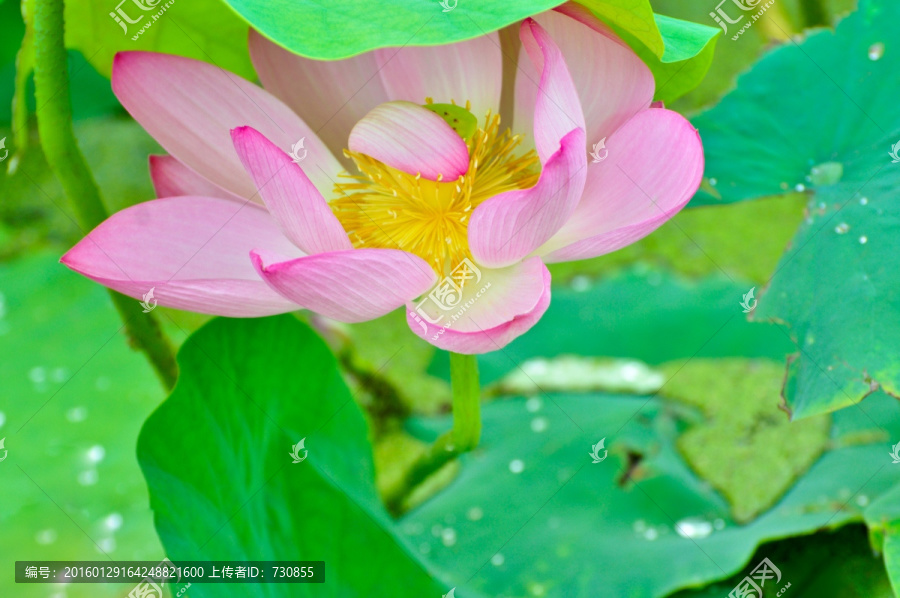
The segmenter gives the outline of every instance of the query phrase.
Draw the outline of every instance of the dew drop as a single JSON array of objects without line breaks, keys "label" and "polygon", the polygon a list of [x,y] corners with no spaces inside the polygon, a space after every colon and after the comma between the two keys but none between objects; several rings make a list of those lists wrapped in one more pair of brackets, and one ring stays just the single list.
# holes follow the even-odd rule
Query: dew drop
[{"label": "dew drop", "polygon": [[476,506],[470,508],[467,512],[467,518],[472,521],[478,521],[482,519],[484,514],[482,509]]},{"label": "dew drop", "polygon": [[546,430],[548,426],[548,420],[543,417],[535,417],[531,422],[531,431],[538,433],[542,432]]},{"label": "dew drop", "polygon": [[834,229],[837,234],[845,234],[850,228],[850,227],[847,223],[843,222],[839,224]]},{"label": "dew drop", "polygon": [[121,528],[123,524],[123,518],[121,514],[117,513],[112,513],[106,517],[103,524],[106,529],[110,531],[115,531]]},{"label": "dew drop", "polygon": [[806,189],[805,185],[801,184],[797,184],[795,187],[795,191],[800,192],[804,192]]},{"label": "dew drop", "polygon": [[81,422],[85,420],[87,416],[87,409],[82,406],[78,406],[72,408],[67,411],[66,416],[67,420],[73,423]]},{"label": "dew drop", "polygon": [[44,545],[48,545],[54,543],[57,539],[58,536],[56,531],[53,529],[46,529],[40,531],[36,534],[35,539],[38,544]]},{"label": "dew drop", "polygon": [[867,236],[864,235],[859,237],[859,243],[861,244],[865,244],[869,241],[868,240]]},{"label": "dew drop", "polygon": [[441,538],[443,545],[447,547],[451,547],[455,545],[457,541],[457,535],[455,529],[451,528],[446,528],[442,531]]},{"label": "dew drop", "polygon": [[100,445],[94,445],[87,450],[86,456],[88,461],[92,463],[97,463],[101,461],[105,458],[105,449]]},{"label": "dew drop", "polygon": [[532,595],[540,597],[545,595],[546,589],[544,585],[540,583],[533,582],[529,584],[529,591]]},{"label": "dew drop", "polygon": [[536,412],[540,410],[542,406],[542,400],[537,397],[532,397],[527,400],[525,405],[527,411],[532,413]]},{"label": "dew drop", "polygon": [[725,528],[725,522],[722,518],[718,518],[713,521],[713,526],[715,530],[719,531]]},{"label": "dew drop", "polygon": [[36,385],[43,384],[46,380],[46,372],[45,368],[40,366],[36,366],[31,369],[28,374],[29,379]]},{"label": "dew drop", "polygon": [[716,186],[717,184],[717,179],[715,178],[710,178],[709,180],[709,184],[712,186]]},{"label": "dew drop", "polygon": [[505,557],[500,553],[497,553],[491,557],[491,563],[495,566],[502,566],[505,561]]},{"label": "dew drop", "polygon": [[94,469],[88,469],[90,470],[85,470],[79,473],[77,479],[79,484],[86,486],[90,486],[96,484],[98,480],[98,472]]},{"label": "dew drop", "polygon": [[109,389],[111,385],[110,379],[104,376],[101,376],[96,379],[95,384],[95,388],[99,391],[105,391]]},{"label": "dew drop", "polygon": [[869,201],[867,197],[863,197],[859,199],[859,204],[864,206],[868,204]]},{"label": "dew drop", "polygon": [[643,537],[649,541],[653,541],[657,539],[659,535],[658,531],[653,527],[646,529],[643,533]]},{"label": "dew drop", "polygon": [[856,497],[856,501],[855,501],[858,506],[863,507],[867,506],[869,503],[869,499],[867,495],[861,494]]},{"label": "dew drop", "polygon": [[431,549],[431,545],[427,543],[423,543],[419,545],[419,552],[426,555],[430,553]]},{"label": "dew drop", "polygon": [[521,459],[516,459],[511,461],[509,465],[509,469],[513,474],[517,474],[521,473],[524,469],[524,463]]},{"label": "dew drop", "polygon": [[0,412],[0,427],[3,427],[4,423],[5,425],[6,418],[5,413],[1,411]]},{"label": "dew drop", "polygon": [[705,538],[711,534],[713,530],[713,524],[707,521],[697,518],[687,518],[678,522],[675,527],[678,534],[684,538],[693,539]]},{"label": "dew drop", "polygon": [[647,528],[646,524],[643,519],[639,519],[634,522],[633,527],[634,531],[639,534],[644,532]]},{"label": "dew drop", "polygon": [[871,45],[868,50],[868,58],[873,61],[876,61],[883,57],[884,51],[884,45],[882,42],[878,42]]},{"label": "dew drop", "polygon": [[98,547],[101,552],[108,553],[114,551],[116,547],[116,542],[114,538],[109,537],[101,539],[98,543]]}]

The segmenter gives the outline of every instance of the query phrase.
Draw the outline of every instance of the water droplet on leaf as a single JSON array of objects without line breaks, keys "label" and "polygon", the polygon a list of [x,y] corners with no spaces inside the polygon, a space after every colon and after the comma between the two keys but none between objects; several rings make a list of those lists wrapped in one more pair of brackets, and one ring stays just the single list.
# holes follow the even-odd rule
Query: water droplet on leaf
[{"label": "water droplet on leaf", "polygon": [[678,522],[675,527],[678,534],[685,538],[693,539],[704,538],[710,535],[713,530],[713,524],[707,521],[697,518],[687,518]]},{"label": "water droplet on leaf", "polygon": [[882,42],[878,42],[871,45],[868,50],[868,58],[873,61],[876,61],[883,57],[884,51],[884,45]]}]

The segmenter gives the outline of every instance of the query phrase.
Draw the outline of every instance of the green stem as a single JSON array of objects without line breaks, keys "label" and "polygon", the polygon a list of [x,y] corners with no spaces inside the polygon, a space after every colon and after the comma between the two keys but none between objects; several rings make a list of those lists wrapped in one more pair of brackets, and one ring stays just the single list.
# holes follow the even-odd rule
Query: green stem
[{"label": "green stem", "polygon": [[[95,180],[78,146],[73,130],[67,67],[67,54],[64,42],[64,0],[35,0],[33,12],[35,92],[36,97],[38,129],[48,165],[57,177],[75,209],[79,224],[83,230],[91,230],[108,217]],[[145,353],[166,388],[172,389],[177,376],[177,366],[171,344],[163,334],[155,317],[143,313],[139,302],[110,290],[114,304],[124,322],[132,344]]]},{"label": "green stem", "polygon": [[453,440],[459,451],[466,452],[475,448],[480,441],[481,427],[480,404],[480,390],[476,356],[450,353],[452,400],[454,422],[453,431]]},{"label": "green stem", "polygon": [[429,477],[456,457],[477,447],[480,440],[481,430],[480,399],[480,390],[476,356],[450,353],[453,418],[453,428],[439,437],[417,460],[394,487],[388,489],[385,495],[385,501],[389,510],[396,515],[402,513],[406,506],[406,501],[412,492]]},{"label": "green stem", "polygon": [[23,17],[25,24],[25,31],[21,45],[16,57],[16,69],[12,107],[12,118],[15,149],[15,154],[11,159],[8,166],[8,174],[13,174],[28,144],[29,139],[27,93],[27,82],[33,69],[34,51],[33,21],[27,18],[25,11],[27,2],[22,2]]}]

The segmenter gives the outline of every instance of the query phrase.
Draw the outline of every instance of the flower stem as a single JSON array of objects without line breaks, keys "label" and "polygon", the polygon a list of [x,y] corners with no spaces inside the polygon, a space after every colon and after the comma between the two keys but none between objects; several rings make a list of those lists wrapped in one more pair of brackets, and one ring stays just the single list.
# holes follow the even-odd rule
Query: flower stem
[{"label": "flower stem", "polygon": [[460,452],[466,452],[476,448],[480,440],[481,430],[480,401],[480,392],[479,379],[476,356],[450,353],[452,400],[454,422],[453,431],[453,440],[456,447]]},{"label": "flower stem", "polygon": [[453,418],[453,428],[439,437],[417,460],[396,485],[385,492],[385,501],[389,510],[396,515],[402,513],[406,507],[405,502],[413,491],[425,480],[456,457],[477,447],[480,440],[481,430],[480,399],[480,388],[476,356],[450,353]]},{"label": "flower stem", "polygon": [[[59,180],[75,210],[80,227],[86,231],[93,229],[109,216],[102,201],[98,187],[88,166],[78,147],[73,130],[67,67],[67,54],[64,42],[64,0],[35,0],[33,13],[34,49],[34,74],[38,129],[47,163]],[[177,366],[172,347],[153,314],[143,314],[139,302],[110,290],[113,302],[123,321],[132,344],[144,352],[167,389],[173,388],[177,375]]]}]

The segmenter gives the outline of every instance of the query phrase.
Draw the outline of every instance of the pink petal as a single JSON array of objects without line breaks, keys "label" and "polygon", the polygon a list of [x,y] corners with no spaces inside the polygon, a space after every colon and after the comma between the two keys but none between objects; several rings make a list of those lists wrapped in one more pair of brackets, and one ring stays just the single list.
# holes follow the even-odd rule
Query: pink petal
[{"label": "pink petal", "polygon": [[411,174],[421,173],[425,179],[436,180],[442,175],[443,180],[455,180],[468,170],[468,149],[466,143],[440,116],[421,106],[406,101],[395,101],[378,106],[361,119],[350,133],[349,149],[372,157],[387,165]]},{"label": "pink petal", "polygon": [[113,63],[112,90],[126,109],[170,154],[205,178],[244,198],[251,198],[257,189],[241,167],[230,140],[229,130],[238,126],[252,125],[286,151],[303,137],[308,153],[304,162],[314,184],[320,189],[331,190],[333,185],[330,175],[341,170],[341,166],[311,129],[285,105],[269,93],[238,76],[206,62],[158,53],[130,51],[117,53]]},{"label": "pink petal", "polygon": [[283,232],[295,245],[308,254],[353,249],[349,238],[322,195],[311,182],[300,165],[260,133],[251,127],[240,127],[232,131],[232,136],[237,153],[246,170],[252,177],[267,208],[277,221]]},{"label": "pink petal", "polygon": [[[500,349],[532,327],[545,312],[550,302],[551,278],[549,272],[537,256],[507,268],[493,270],[484,268],[480,270],[481,279],[470,279],[463,289],[462,297],[451,307],[447,306],[446,294],[444,299],[436,299],[431,293],[419,301],[407,303],[407,323],[416,334],[441,349],[466,354],[485,353]],[[445,279],[438,285],[447,285]]]},{"label": "pink petal", "polygon": [[[544,29],[530,18],[524,21],[520,29],[520,38],[534,68],[540,75],[540,80],[517,76],[516,110],[525,109],[533,110],[534,142],[542,163],[547,161],[560,147],[560,140],[573,129],[586,130],[584,116],[575,86],[560,49]],[[529,88],[532,95],[532,101],[526,105],[520,106],[519,87]],[[518,128],[521,124],[517,119],[515,124]]]},{"label": "pink petal", "polygon": [[[609,136],[636,113],[648,107],[654,95],[655,83],[651,72],[639,57],[606,26],[579,4],[568,3],[558,8],[533,17],[558,45],[573,80],[584,114],[588,142],[593,144]],[[514,125],[516,131],[528,131],[531,127],[536,90],[534,70],[526,61],[520,59],[520,67],[525,72],[517,74]]]},{"label": "pink petal", "polygon": [[189,195],[221,198],[244,203],[246,200],[218,186],[204,178],[172,156],[166,155],[151,155],[149,159],[150,175],[158,198],[172,197]]},{"label": "pink petal", "polygon": [[265,210],[253,204],[203,197],[176,197],[144,202],[116,213],[102,223],[63,256],[60,261],[71,269],[108,287],[140,300],[150,290],[161,305],[197,312],[236,317],[255,317],[292,311],[299,307],[273,291],[258,277],[249,257],[250,248],[262,246],[292,256],[303,255],[281,235],[275,222]]},{"label": "pink petal", "polygon": [[684,207],[699,187],[704,167],[703,149],[698,133],[689,122],[676,112],[656,107],[639,113],[612,135],[607,142],[608,156],[603,162],[589,164],[587,181],[581,201],[570,219],[554,237],[537,251],[548,263],[584,259],[614,251],[648,235]]},{"label": "pink petal", "polygon": [[390,100],[404,100],[423,105],[426,97],[432,97],[436,103],[450,103],[452,99],[459,105],[464,106],[467,100],[471,102],[471,112],[481,121],[488,109],[495,113],[499,110],[502,81],[502,57],[498,34],[494,32],[465,41],[447,45],[424,47],[408,46],[401,48],[378,49],[374,53],[381,68],[379,73]]},{"label": "pink petal", "polygon": [[270,252],[252,252],[251,257],[259,275],[276,291],[302,306],[322,315],[344,322],[360,322],[376,318],[388,313],[429,289],[437,278],[432,269],[419,257],[399,250],[385,249],[359,249],[318,254],[286,261]]},{"label": "pink petal", "polygon": [[381,80],[375,54],[371,52],[338,61],[324,61],[309,59],[292,53],[271,42],[251,28],[249,40],[251,59],[265,89],[287,104],[323,140],[334,155],[340,158],[353,125],[374,107],[389,100]]},{"label": "pink petal", "polygon": [[585,142],[583,129],[575,129],[563,138],[559,151],[546,162],[536,185],[531,188],[505,192],[488,199],[474,210],[468,229],[468,238],[471,251],[477,262],[493,268],[502,267],[515,263],[531,253],[554,235],[570,218],[581,198],[587,172],[584,146]]}]

